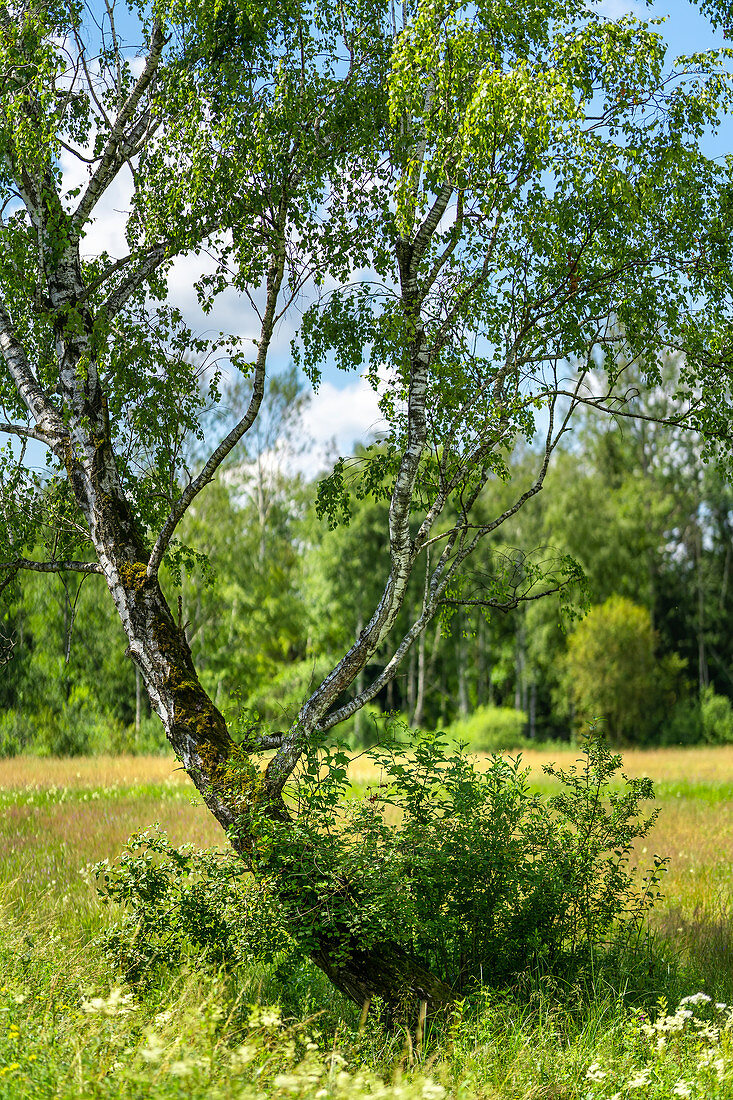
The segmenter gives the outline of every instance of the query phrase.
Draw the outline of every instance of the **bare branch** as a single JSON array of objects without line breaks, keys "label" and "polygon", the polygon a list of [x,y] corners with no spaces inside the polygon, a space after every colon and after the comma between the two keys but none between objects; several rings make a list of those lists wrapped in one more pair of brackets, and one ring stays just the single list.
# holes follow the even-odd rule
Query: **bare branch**
[{"label": "bare branch", "polygon": [[16,572],[20,570],[47,573],[58,573],[66,571],[84,574],[102,574],[103,570],[100,564],[96,562],[86,562],[73,560],[59,561],[36,561],[25,558],[17,558],[12,561],[0,563],[0,570],[10,570]]}]

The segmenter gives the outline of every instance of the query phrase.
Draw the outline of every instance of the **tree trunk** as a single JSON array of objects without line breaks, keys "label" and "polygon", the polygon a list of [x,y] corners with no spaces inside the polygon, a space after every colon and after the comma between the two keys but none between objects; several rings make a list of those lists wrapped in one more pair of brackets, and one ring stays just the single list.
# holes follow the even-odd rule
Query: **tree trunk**
[{"label": "tree trunk", "polygon": [[135,665],[135,692],[136,698],[135,721],[135,731],[136,735],[139,734],[141,726],[141,706],[142,688],[141,677],[139,668]]},{"label": "tree trunk", "polygon": [[311,955],[312,960],[341,992],[357,1005],[362,1006],[375,995],[382,997],[392,1009],[403,1009],[417,1002],[426,1002],[432,1011],[448,1004],[454,999],[451,989],[406,952],[395,945],[383,944],[364,951],[355,950],[335,965],[328,951],[318,951]]},{"label": "tree trunk", "polygon": [[417,661],[417,687],[415,703],[411,721],[412,727],[417,727],[421,726],[423,719],[425,688],[426,664],[426,635],[424,630],[420,635],[418,640]]},{"label": "tree trunk", "polygon": [[[242,749],[232,741],[223,718],[199,683],[184,630],[171,613],[156,576],[147,576],[145,549],[122,491],[115,492],[113,471],[103,478],[85,478],[85,493],[79,492],[80,501],[93,520],[92,529],[98,556],[129,641],[128,651],[140,673],[153,706],[161,718],[169,740],[205,802],[228,835],[233,846],[248,866],[256,840],[246,828],[256,789],[260,808],[285,824],[290,820],[279,792],[256,786],[252,767]],[[359,1005],[375,994],[384,998],[393,1009],[411,998],[427,1001],[433,1009],[450,1000],[450,989],[398,946],[386,944],[364,950],[334,936],[316,945],[310,956],[336,986]]]}]

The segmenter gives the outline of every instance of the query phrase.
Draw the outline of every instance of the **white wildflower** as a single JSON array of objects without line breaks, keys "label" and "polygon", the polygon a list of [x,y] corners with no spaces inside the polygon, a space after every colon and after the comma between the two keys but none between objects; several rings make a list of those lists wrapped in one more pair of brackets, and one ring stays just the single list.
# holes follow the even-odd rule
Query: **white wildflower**
[{"label": "white wildflower", "polygon": [[154,1033],[150,1033],[147,1037],[147,1042],[145,1047],[140,1048],[139,1053],[143,1060],[149,1063],[156,1063],[162,1060],[164,1049],[164,1045],[159,1036]]},{"label": "white wildflower", "polygon": [[251,1027],[275,1028],[280,1026],[281,1022],[281,1017],[279,1009],[275,1006],[259,1009],[255,1009],[252,1013],[249,1023]]},{"label": "white wildflower", "polygon": [[715,1004],[715,1008],[720,1011],[724,1011],[725,1010],[729,1007],[726,1003],[720,1002],[716,1002]]},{"label": "white wildflower", "polygon": [[594,1062],[590,1064],[586,1072],[585,1077],[588,1080],[592,1082],[599,1082],[607,1076],[607,1072],[601,1069],[600,1063],[594,1061]]},{"label": "white wildflower", "polygon": [[695,994],[682,998],[679,1002],[680,1006],[687,1004],[699,1005],[700,1004],[706,1004],[711,1002],[711,997],[703,992],[702,991]]},{"label": "white wildflower", "polygon": [[298,1074],[280,1074],[275,1077],[273,1083],[276,1088],[284,1089],[291,1092],[295,1092],[300,1091],[301,1087],[305,1082]]},{"label": "white wildflower", "polygon": [[722,1056],[713,1061],[713,1066],[715,1070],[718,1080],[722,1081],[726,1075],[726,1061]]},{"label": "white wildflower", "polygon": [[643,1088],[648,1084],[651,1071],[649,1067],[645,1067],[631,1076],[627,1082],[627,1088],[632,1089]]},{"label": "white wildflower", "polygon": [[181,1078],[191,1075],[192,1067],[190,1061],[186,1060],[172,1062],[169,1068],[169,1073],[176,1077]]},{"label": "white wildflower", "polygon": [[238,1069],[250,1062],[255,1058],[257,1051],[255,1046],[245,1044],[233,1051],[230,1058],[230,1064],[233,1069]]},{"label": "white wildflower", "polygon": [[172,1011],[168,1009],[156,1014],[154,1018],[154,1021],[157,1026],[162,1028],[172,1019]]},{"label": "white wildflower", "polygon": [[124,1015],[132,1011],[132,993],[123,994],[121,987],[116,987],[111,990],[109,998],[98,997],[82,1000],[81,1007],[83,1011],[89,1014],[97,1014],[105,1016],[110,1016]]},{"label": "white wildflower", "polygon": [[677,1097],[688,1098],[691,1096],[691,1088],[689,1084],[681,1078],[675,1084],[672,1089],[672,1094]]}]

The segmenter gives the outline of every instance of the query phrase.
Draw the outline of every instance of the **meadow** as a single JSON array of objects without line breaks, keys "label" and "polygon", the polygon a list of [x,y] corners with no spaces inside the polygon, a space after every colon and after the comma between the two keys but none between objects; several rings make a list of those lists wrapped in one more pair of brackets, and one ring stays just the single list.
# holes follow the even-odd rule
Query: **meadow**
[{"label": "meadow", "polygon": [[[218,972],[193,955],[141,987],[126,987],[101,954],[94,939],[115,914],[101,905],[88,873],[89,864],[117,855],[130,833],[158,821],[175,844],[219,845],[225,838],[174,761],[160,757],[18,758],[0,761],[0,929],[0,1097],[345,1097],[586,1100],[632,1097],[733,1097],[733,872],[733,747],[627,751],[623,763],[629,775],[649,775],[655,782],[661,817],[637,855],[644,866],[655,852],[671,861],[663,885],[665,898],[651,917],[652,940],[640,944],[634,964],[571,989],[542,979],[519,990],[485,991],[458,1005],[419,1042],[408,1027],[387,1033],[375,1012],[361,1025],[356,1013],[308,963],[291,961],[236,973]],[[534,784],[545,794],[553,788],[540,769],[548,755],[524,753]],[[352,781],[361,788],[378,778],[363,758],[352,764]],[[551,753],[554,762],[566,767],[578,754],[571,750]]]}]

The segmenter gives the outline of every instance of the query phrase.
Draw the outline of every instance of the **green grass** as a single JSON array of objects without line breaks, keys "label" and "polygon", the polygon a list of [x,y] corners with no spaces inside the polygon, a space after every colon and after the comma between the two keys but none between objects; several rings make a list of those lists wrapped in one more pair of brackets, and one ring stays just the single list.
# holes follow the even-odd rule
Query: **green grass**
[{"label": "green grass", "polygon": [[[0,791],[0,1099],[60,1097],[329,1098],[393,1097],[402,1100],[606,1100],[636,1097],[733,1097],[733,1032],[728,1026],[730,1011],[700,1004],[690,1018],[674,1014],[681,997],[704,990],[719,1002],[733,1003],[733,802],[728,755],[706,764],[722,773],[719,785],[709,773],[696,782],[684,777],[686,761],[677,754],[659,785],[662,816],[639,861],[657,851],[673,860],[666,884],[667,900],[653,919],[661,939],[570,989],[537,974],[514,991],[484,991],[454,1008],[451,1018],[432,1024],[419,1047],[413,1022],[391,1033],[381,1027],[377,1008],[360,1032],[358,1015],[309,964],[291,960],[230,975],[213,972],[202,960],[188,957],[174,971],[157,974],[146,989],[122,988],[93,941],[114,914],[101,907],[83,868],[116,853],[130,833],[158,820],[177,844],[190,840],[199,846],[222,842],[221,832],[185,782],[145,778],[139,760],[133,782],[123,771],[96,781],[94,766],[79,764],[80,776],[61,774],[58,762],[32,762],[33,782],[20,770]],[[667,996],[668,1008],[654,1007],[659,996]]]}]

